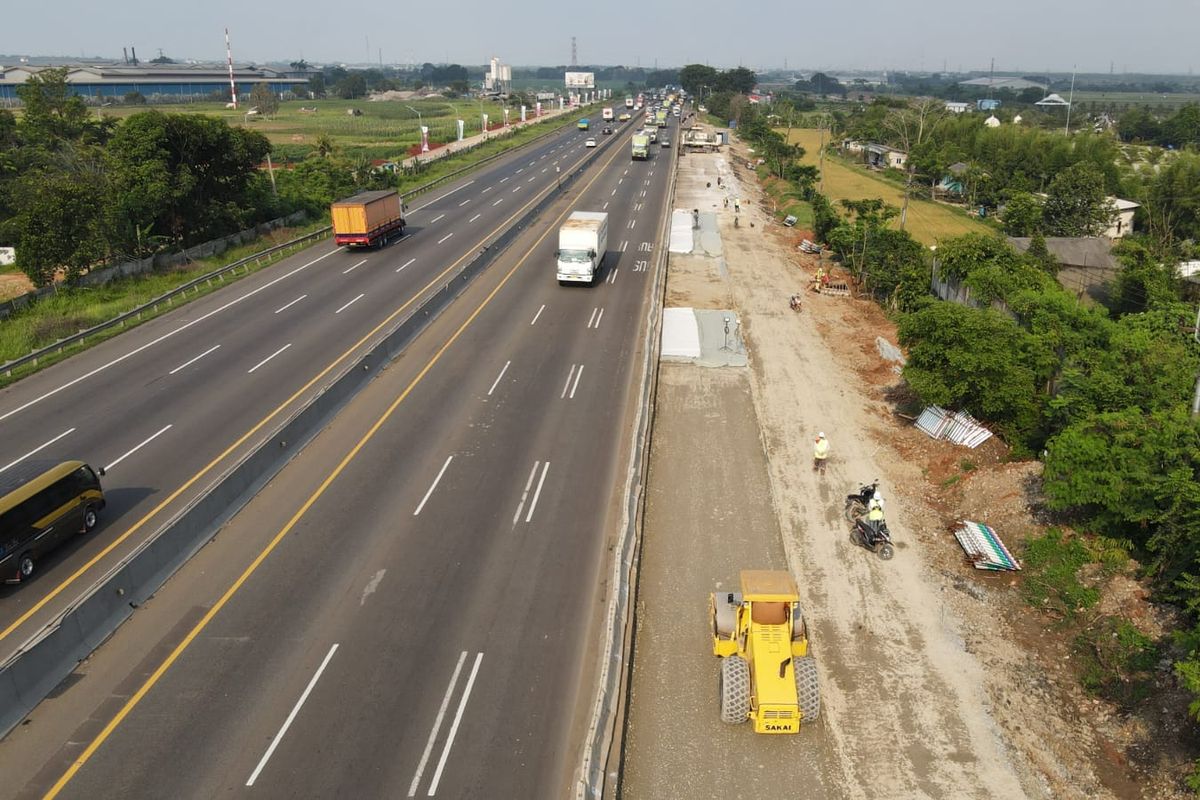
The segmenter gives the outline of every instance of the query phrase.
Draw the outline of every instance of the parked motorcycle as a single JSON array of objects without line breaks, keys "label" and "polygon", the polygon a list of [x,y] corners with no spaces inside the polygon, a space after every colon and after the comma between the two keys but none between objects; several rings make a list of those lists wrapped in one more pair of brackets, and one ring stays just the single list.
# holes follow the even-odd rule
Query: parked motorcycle
[{"label": "parked motorcycle", "polygon": [[894,554],[890,533],[885,520],[867,520],[868,506],[878,487],[878,478],[870,484],[863,484],[856,493],[847,495],[844,512],[846,519],[851,523],[853,539],[859,544],[875,553],[883,560],[890,560]]}]

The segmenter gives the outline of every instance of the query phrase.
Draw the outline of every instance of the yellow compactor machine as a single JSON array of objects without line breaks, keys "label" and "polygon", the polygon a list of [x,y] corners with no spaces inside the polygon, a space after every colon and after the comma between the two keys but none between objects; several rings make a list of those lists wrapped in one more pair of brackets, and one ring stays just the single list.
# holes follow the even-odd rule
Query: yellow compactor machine
[{"label": "yellow compactor machine", "polygon": [[797,733],[802,723],[810,724],[820,716],[819,684],[815,661],[810,654],[805,622],[798,600],[798,589],[790,573],[784,571],[742,570],[740,592],[715,592],[710,596],[713,654],[720,657],[719,695],[721,720],[732,725],[753,719],[755,733]]}]

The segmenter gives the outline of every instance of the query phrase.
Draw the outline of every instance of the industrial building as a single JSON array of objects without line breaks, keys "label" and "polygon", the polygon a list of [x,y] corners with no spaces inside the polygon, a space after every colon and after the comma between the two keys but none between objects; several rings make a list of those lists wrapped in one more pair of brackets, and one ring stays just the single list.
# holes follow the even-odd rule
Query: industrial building
[{"label": "industrial building", "polygon": [[[137,92],[150,102],[179,102],[208,100],[218,96],[229,99],[230,81],[228,67],[223,64],[150,64],[100,63],[77,64],[0,66],[0,106],[19,105],[16,89],[33,75],[55,66],[67,69],[67,83],[79,94],[96,104],[102,104],[106,100],[119,100],[128,94]],[[276,95],[288,92],[307,94],[307,79],[290,77],[284,72],[268,68],[234,65],[233,74],[239,98],[247,98],[255,85],[265,82]]]}]

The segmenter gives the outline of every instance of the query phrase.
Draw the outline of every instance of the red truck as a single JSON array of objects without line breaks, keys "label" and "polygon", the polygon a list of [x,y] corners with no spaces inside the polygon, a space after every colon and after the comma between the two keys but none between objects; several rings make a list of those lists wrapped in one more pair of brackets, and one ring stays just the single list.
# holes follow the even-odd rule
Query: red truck
[{"label": "red truck", "polygon": [[381,190],[361,193],[349,198],[331,204],[331,213],[335,244],[353,247],[372,247],[384,245],[392,238],[403,235],[405,223],[403,202],[396,190]]}]

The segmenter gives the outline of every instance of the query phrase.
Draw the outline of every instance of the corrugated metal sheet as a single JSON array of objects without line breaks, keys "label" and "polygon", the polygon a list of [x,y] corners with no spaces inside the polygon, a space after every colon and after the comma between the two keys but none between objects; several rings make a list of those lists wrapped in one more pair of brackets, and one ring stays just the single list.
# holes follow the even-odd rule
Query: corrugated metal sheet
[{"label": "corrugated metal sheet", "polygon": [[916,423],[917,427],[935,439],[943,439],[974,449],[991,437],[992,433],[981,425],[970,415],[965,412],[951,412],[936,406],[930,406],[923,411]]},{"label": "corrugated metal sheet", "polygon": [[1021,564],[1006,547],[993,529],[986,525],[970,521],[963,521],[960,528],[955,531],[955,536],[969,559],[973,562],[976,569],[999,571],[1000,570],[1021,570]]}]

